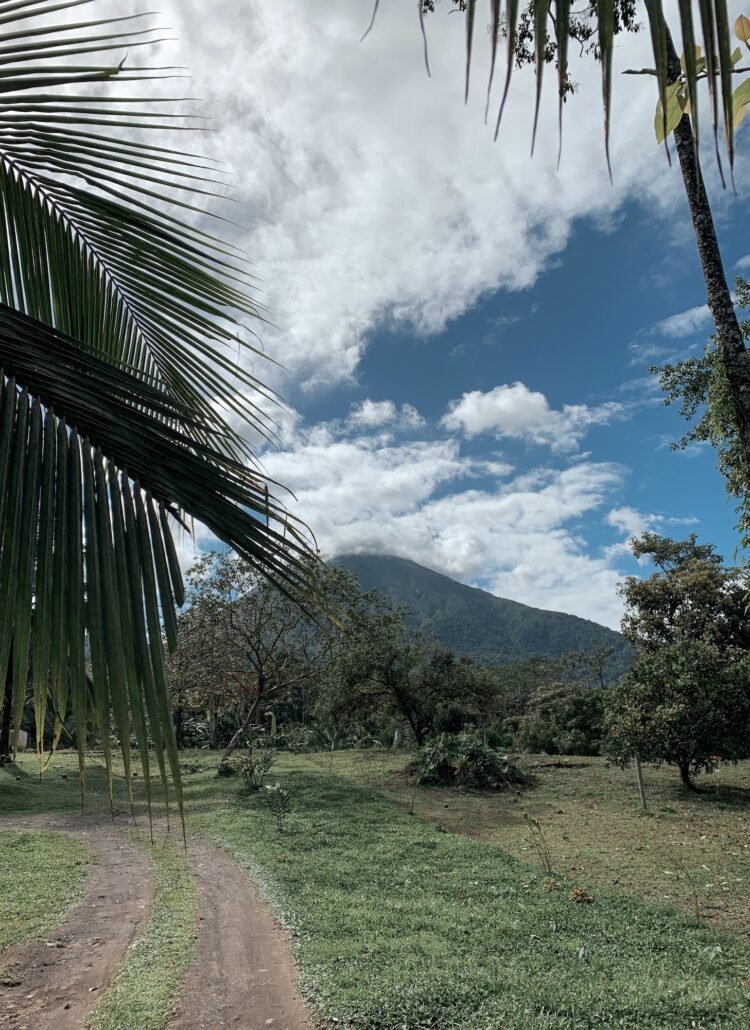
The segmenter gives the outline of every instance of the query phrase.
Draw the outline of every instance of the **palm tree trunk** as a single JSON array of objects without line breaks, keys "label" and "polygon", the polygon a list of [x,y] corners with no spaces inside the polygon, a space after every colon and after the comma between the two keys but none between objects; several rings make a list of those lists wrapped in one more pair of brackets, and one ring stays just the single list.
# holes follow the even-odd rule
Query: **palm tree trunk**
[{"label": "palm tree trunk", "polygon": [[[734,411],[744,469],[745,486],[750,489],[750,356],[745,345],[734,308],[721,256],[714,223],[694,142],[690,118],[685,114],[674,131],[676,148],[703,272],[708,304],[715,325],[718,354],[725,376]],[[670,34],[667,29],[668,81],[674,83],[681,74],[680,62]]]}]

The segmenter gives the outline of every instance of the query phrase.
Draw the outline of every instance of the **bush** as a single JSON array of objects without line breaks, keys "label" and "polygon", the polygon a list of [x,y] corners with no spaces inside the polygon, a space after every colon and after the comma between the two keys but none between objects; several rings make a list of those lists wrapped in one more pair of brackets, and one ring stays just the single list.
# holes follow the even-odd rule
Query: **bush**
[{"label": "bush", "polygon": [[264,778],[275,763],[275,750],[267,745],[260,747],[249,746],[245,752],[234,756],[229,763],[242,777],[246,790],[260,790],[263,785]]},{"label": "bush", "polygon": [[518,721],[514,747],[519,751],[565,755],[595,755],[600,753],[605,691],[588,687],[579,683],[554,683],[537,689],[530,697],[527,712]]},{"label": "bush", "polygon": [[491,790],[502,790],[512,786],[526,786],[532,782],[531,777],[523,772],[503,753],[488,746],[478,732],[463,732],[456,734],[442,734],[426,743],[407,767],[407,771],[416,777],[421,784]]}]

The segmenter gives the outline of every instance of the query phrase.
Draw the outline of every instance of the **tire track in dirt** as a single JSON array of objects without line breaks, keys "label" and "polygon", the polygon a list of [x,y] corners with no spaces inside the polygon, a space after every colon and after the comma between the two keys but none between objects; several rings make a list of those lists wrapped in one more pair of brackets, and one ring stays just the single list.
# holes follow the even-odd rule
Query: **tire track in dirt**
[{"label": "tire track in dirt", "polygon": [[286,933],[254,891],[248,878],[224,851],[198,838],[188,840],[188,851],[199,886],[199,923],[197,944],[169,1030],[310,1030],[311,1024],[296,986],[297,974]]},{"label": "tire track in dirt", "polygon": [[153,898],[147,858],[140,849],[131,844],[113,824],[74,817],[55,816],[0,820],[0,830],[53,831],[71,834],[96,856],[81,889],[81,899],[65,920],[44,938],[9,948],[0,954],[0,964],[6,971],[6,986],[0,987],[0,1029],[5,1030],[78,1030],[107,988],[129,946],[148,918]]}]

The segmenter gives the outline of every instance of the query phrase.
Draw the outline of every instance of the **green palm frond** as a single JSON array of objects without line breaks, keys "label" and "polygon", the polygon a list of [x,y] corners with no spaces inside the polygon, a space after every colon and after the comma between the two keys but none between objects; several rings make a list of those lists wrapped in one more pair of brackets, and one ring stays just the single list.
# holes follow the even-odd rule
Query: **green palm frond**
[{"label": "green palm frond", "polygon": [[[303,562],[294,559],[305,552],[301,533],[290,526],[284,511],[267,496],[267,484],[248,465],[200,440],[210,428],[181,401],[46,325],[1,305],[0,310],[0,369],[13,369],[13,376],[3,373],[0,430],[0,595],[4,600],[0,632],[0,667],[7,667],[12,641],[15,725],[17,735],[30,665],[37,727],[43,727],[49,702],[55,714],[53,750],[59,739],[69,699],[76,724],[82,776],[86,725],[91,715],[103,742],[107,768],[112,769],[109,722],[112,713],[130,783],[129,741],[132,727],[146,774],[149,764],[149,738],[165,785],[168,767],[179,791],[179,772],[169,709],[162,636],[171,648],[176,644],[175,607],[185,600],[169,519],[180,509],[188,511],[243,556],[283,583],[307,587]],[[90,644],[91,690],[87,685],[84,655],[86,638]]]},{"label": "green palm frond", "polygon": [[137,65],[132,55],[163,37],[140,18],[79,18],[99,0],[0,0],[0,605],[0,670],[12,663],[14,727],[19,730],[27,684],[31,684],[41,763],[45,717],[54,715],[53,752],[69,710],[74,717],[82,775],[87,726],[94,723],[112,776],[112,724],[130,783],[130,738],[134,734],[148,787],[152,756],[166,785],[171,776],[179,800],[179,769],[170,713],[163,650],[175,645],[175,608],[185,601],[173,532],[186,512],[297,598],[308,594],[309,556],[304,529],[290,517],[257,466],[246,437],[274,434],[266,410],[275,397],[249,369],[259,353],[251,327],[261,316],[250,294],[254,282],[241,255],[202,227],[203,204],[225,188],[212,162],[164,143],[169,132],[186,130],[179,112],[128,84],[176,75],[176,69]]},{"label": "green palm frond", "polygon": [[[11,22],[12,31],[0,34],[0,198],[6,240],[0,244],[0,300],[103,350],[116,361],[127,362],[197,410],[220,431],[224,446],[243,452],[243,443],[216,408],[250,422],[255,430],[268,434],[271,429],[263,408],[246,398],[271,395],[237,358],[237,350],[254,352],[248,323],[260,314],[247,293],[252,283],[239,255],[196,225],[171,215],[165,205],[199,212],[198,201],[222,188],[209,162],[146,141],[149,130],[160,136],[174,127],[174,115],[162,112],[163,103],[119,94],[120,84],[171,74],[171,69],[129,67],[121,55],[160,38],[150,28],[122,29],[110,19],[49,24],[49,15],[82,5],[80,0],[51,4],[28,2],[0,4],[0,27]],[[70,93],[69,87],[88,82],[107,84],[106,95]],[[110,64],[88,64],[92,51],[101,56],[109,50],[119,57]]]},{"label": "green palm frond", "polygon": [[[729,168],[734,164],[735,103],[733,99],[732,77],[735,72],[732,59],[731,30],[727,0],[696,0],[702,36],[702,49],[705,56],[705,71],[699,70],[696,58],[696,34],[692,0],[678,0],[679,33],[684,54],[684,74],[695,138],[698,139],[698,83],[703,76],[707,79],[718,163],[721,168],[718,138],[720,108]],[[573,0],[555,0],[554,7],[549,0],[529,0],[530,22],[533,26],[536,76],[536,93],[532,135],[532,153],[537,128],[549,27],[551,21],[557,53],[560,133],[562,139],[562,102],[567,88],[568,44],[571,16],[590,12],[574,9]],[[519,0],[489,0],[488,24],[490,45],[490,67],[488,85],[487,113],[489,109],[499,38],[505,36],[507,48],[505,81],[500,98],[495,133],[497,137],[510,85],[516,55]],[[605,149],[608,166],[613,77],[613,51],[616,31],[615,0],[591,0],[589,6],[597,24],[598,52],[601,59]],[[663,0],[645,0],[655,66],[642,72],[654,76],[657,82],[662,112],[666,110],[667,88],[672,81],[667,42],[667,25]],[[469,75],[473,57],[477,0],[452,0],[453,7],[466,15],[466,94],[468,98]],[[435,10],[435,0],[418,0],[421,32],[425,33],[424,14]],[[379,0],[373,11],[373,21],[379,6]]]}]

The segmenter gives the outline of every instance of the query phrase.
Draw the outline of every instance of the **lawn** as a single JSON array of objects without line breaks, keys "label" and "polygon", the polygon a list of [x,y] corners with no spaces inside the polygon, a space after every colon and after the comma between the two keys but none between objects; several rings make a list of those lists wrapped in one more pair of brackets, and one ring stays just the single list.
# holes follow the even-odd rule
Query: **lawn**
[{"label": "lawn", "polygon": [[[260,797],[244,795],[237,779],[215,778],[217,757],[204,752],[185,756],[185,781],[189,828],[223,844],[255,878],[290,926],[306,990],[330,1025],[361,1030],[523,1030],[607,1027],[648,1028],[746,1028],[750,1023],[750,939],[696,923],[686,914],[645,902],[600,878],[588,857],[562,860],[553,826],[548,826],[555,874],[548,878],[524,843],[523,808],[568,805],[593,827],[593,804],[609,808],[618,793],[558,796],[545,778],[570,776],[574,770],[539,770],[539,787],[516,800],[503,799],[515,814],[515,857],[492,841],[452,832],[466,803],[465,828],[500,802],[439,792],[419,792],[415,817],[406,811],[404,788],[383,758],[342,753],[328,772],[328,760],[311,756],[282,756],[272,774],[291,792],[293,807],[281,835]],[[52,805],[67,805],[78,789],[72,777],[63,781],[64,758],[48,795]],[[739,823],[748,812],[707,802],[708,821],[723,835],[725,817]],[[651,818],[633,815],[637,829],[661,824],[668,811]],[[24,783],[28,801],[42,806],[41,787]],[[158,941],[151,955],[152,971],[167,959]],[[655,777],[648,771],[652,803],[656,807]],[[431,817],[431,809],[446,805],[439,819]],[[396,800],[383,794],[384,789],[402,793]],[[665,798],[678,805],[665,782]],[[571,839],[568,856],[578,848]]]},{"label": "lawn", "polygon": [[372,751],[342,751],[333,755],[315,755],[315,762],[352,782],[379,791],[405,809],[414,801],[415,813],[454,832],[497,845],[517,857],[535,864],[537,857],[524,814],[538,818],[548,844],[555,873],[619,889],[655,903],[674,905],[712,925],[750,936],[750,762],[726,766],[711,776],[699,778],[702,794],[685,793],[674,768],[646,766],[644,772],[649,810],[646,816],[641,812],[633,771],[610,766],[599,758],[529,758],[520,763],[533,772],[536,781],[533,790],[490,795],[420,788],[416,793],[401,774],[405,761],[403,754]]},{"label": "lawn", "polygon": [[[551,884],[529,854],[523,863],[494,845],[447,832],[444,825],[413,816],[381,794],[334,773],[308,756],[282,758],[274,772],[292,794],[294,808],[281,835],[258,797],[239,797],[237,782],[212,779],[209,764],[186,777],[191,826],[229,847],[239,862],[264,879],[267,890],[294,930],[299,963],[324,1012],[342,1025],[371,1030],[410,1028],[575,1028],[613,1026],[638,1028],[745,1027],[750,1023],[750,942],[691,924],[686,917],[599,885],[577,868]],[[574,886],[582,886],[594,901],[575,904],[569,896]]]},{"label": "lawn", "polygon": [[87,851],[76,841],[64,834],[44,832],[28,832],[0,831],[0,952],[10,946],[42,935],[60,922],[74,903],[90,857]]}]

